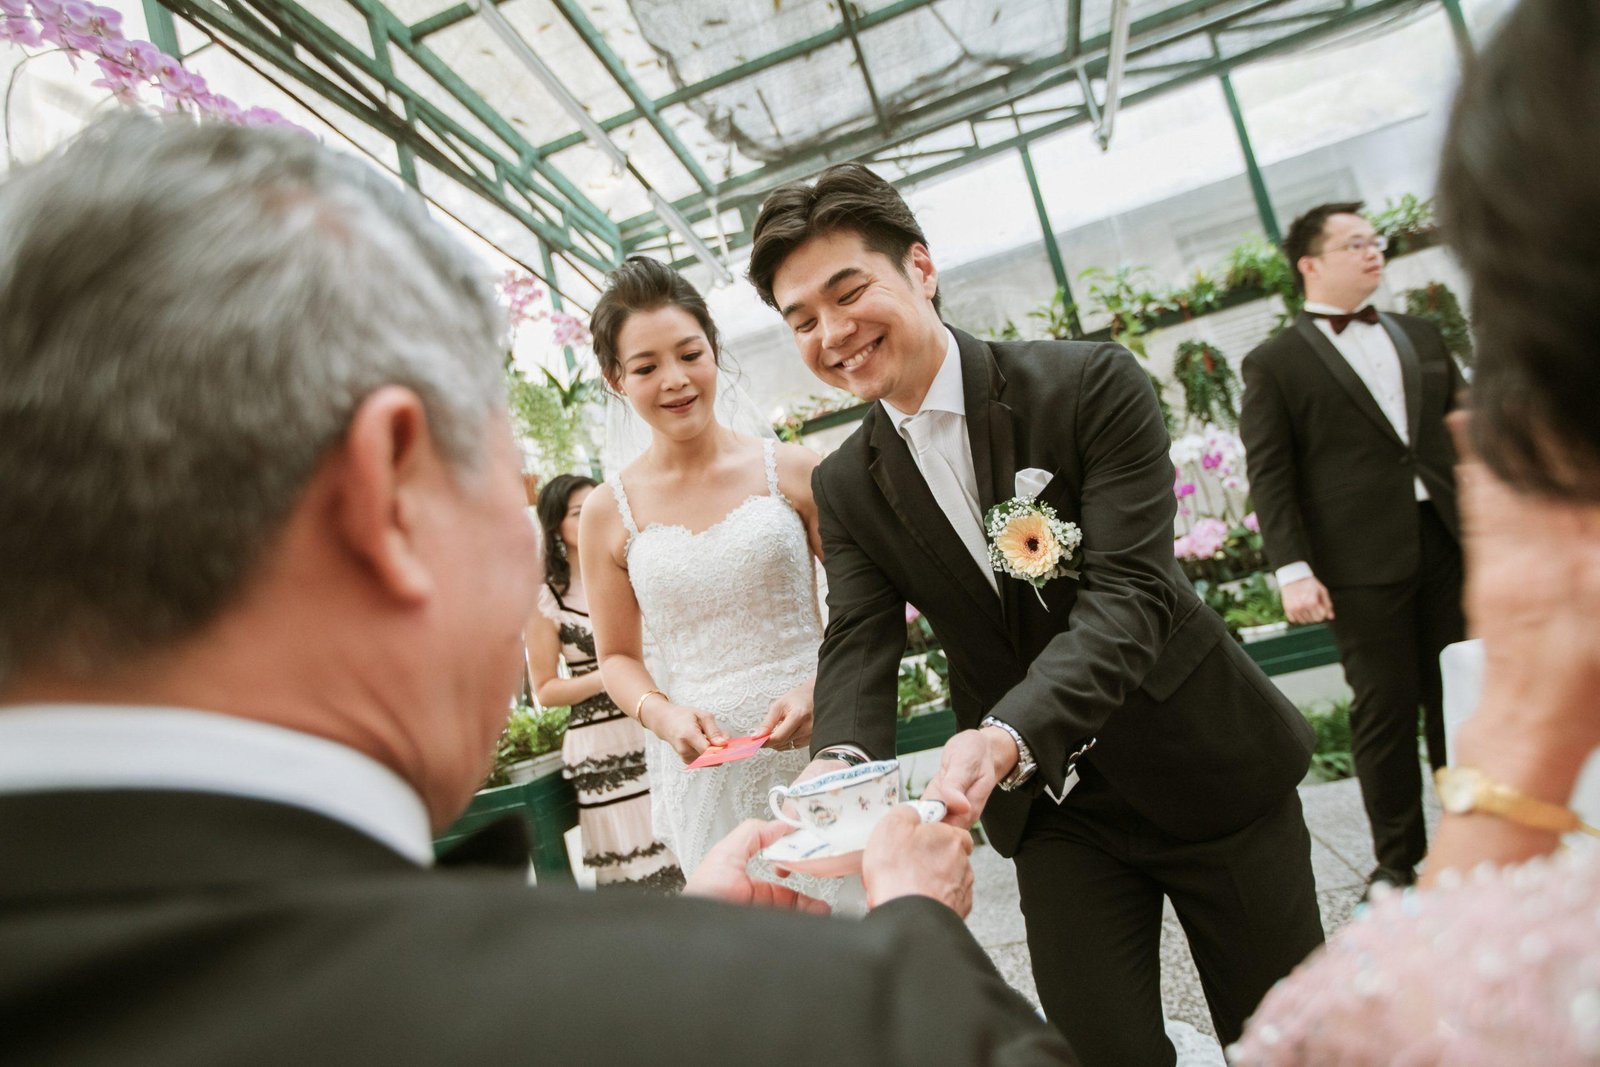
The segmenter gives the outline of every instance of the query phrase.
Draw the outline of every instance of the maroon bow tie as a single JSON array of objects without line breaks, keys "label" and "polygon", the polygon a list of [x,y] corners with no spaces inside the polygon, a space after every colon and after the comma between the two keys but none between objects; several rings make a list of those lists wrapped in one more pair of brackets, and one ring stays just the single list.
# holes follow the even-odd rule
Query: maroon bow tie
[{"label": "maroon bow tie", "polygon": [[1370,304],[1352,313],[1338,314],[1330,314],[1318,312],[1306,312],[1313,317],[1327,319],[1335,335],[1342,334],[1353,320],[1375,325],[1379,323],[1379,314],[1376,308]]}]

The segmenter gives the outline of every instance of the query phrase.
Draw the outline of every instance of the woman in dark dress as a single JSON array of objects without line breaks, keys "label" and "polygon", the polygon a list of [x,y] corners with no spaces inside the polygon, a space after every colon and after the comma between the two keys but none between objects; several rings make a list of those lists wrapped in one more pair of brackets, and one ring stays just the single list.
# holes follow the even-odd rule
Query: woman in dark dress
[{"label": "woman in dark dress", "polygon": [[525,638],[535,697],[542,706],[571,706],[571,714],[562,753],[566,774],[577,791],[585,866],[594,873],[597,887],[631,885],[673,893],[682,888],[684,879],[673,853],[653,835],[649,783],[644,763],[643,732],[638,723],[620,711],[605,692],[598,672],[578,554],[578,517],[584,500],[597,483],[588,478],[567,474],[552,479],[539,494],[536,515],[542,532],[544,579],[538,610],[527,625]]}]

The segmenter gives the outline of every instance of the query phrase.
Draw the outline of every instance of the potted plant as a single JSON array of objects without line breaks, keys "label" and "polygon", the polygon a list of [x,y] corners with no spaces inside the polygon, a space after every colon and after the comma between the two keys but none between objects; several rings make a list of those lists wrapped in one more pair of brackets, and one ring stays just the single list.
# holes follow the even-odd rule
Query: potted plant
[{"label": "potted plant", "polygon": [[1188,415],[1198,423],[1224,426],[1232,430],[1238,426],[1238,409],[1237,402],[1238,380],[1226,358],[1219,349],[1205,341],[1191,339],[1180,343],[1175,354],[1173,372],[1183,390]]},{"label": "potted plant", "polygon": [[1402,293],[1406,313],[1430,320],[1438,327],[1448,349],[1469,369],[1473,364],[1473,348],[1470,325],[1455,294],[1448,286],[1440,282],[1433,282],[1419,288],[1408,290]]},{"label": "potted plant", "polygon": [[[901,662],[897,683],[897,708],[900,719],[908,719],[936,707],[942,703],[944,690],[942,680],[926,659],[912,657]],[[931,652],[928,657],[936,655],[943,657],[943,652]]]},{"label": "potted plant", "polygon": [[1387,201],[1384,210],[1371,213],[1368,218],[1375,230],[1389,240],[1388,256],[1392,258],[1422,249],[1434,243],[1438,234],[1433,199],[1424,200],[1408,193],[1396,200]]},{"label": "potted plant", "polygon": [[1236,592],[1233,605],[1228,608],[1224,617],[1230,628],[1235,630],[1241,640],[1247,643],[1287,630],[1289,624],[1284,614],[1279,594],[1270,584],[1264,572],[1257,572],[1242,582]]},{"label": "potted plant", "polygon": [[1221,305],[1223,292],[1216,279],[1209,275],[1203,270],[1197,269],[1187,285],[1175,288],[1164,297],[1163,301],[1169,308],[1177,310],[1185,322],[1194,317],[1215,310]]},{"label": "potted plant", "polygon": [[537,708],[519,700],[508,719],[497,746],[494,770],[486,785],[522,784],[559,769],[561,764],[560,752],[570,711],[569,707]]}]

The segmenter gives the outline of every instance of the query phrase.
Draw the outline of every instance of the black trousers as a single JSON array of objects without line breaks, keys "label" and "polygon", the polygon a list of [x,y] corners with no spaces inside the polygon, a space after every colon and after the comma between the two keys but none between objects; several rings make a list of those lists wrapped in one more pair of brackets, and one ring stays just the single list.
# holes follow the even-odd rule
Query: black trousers
[{"label": "black trousers", "polygon": [[1159,982],[1162,897],[1170,898],[1190,945],[1218,1036],[1225,1045],[1233,1040],[1268,989],[1324,941],[1310,860],[1310,842],[1297,793],[1290,791],[1275,809],[1236,832],[1212,841],[1190,842],[1168,836],[1129,807],[1090,766],[1079,765],[1083,780],[1059,807],[1046,797],[1035,802],[1015,861],[1035,980],[1045,1015],[1065,1034],[1085,1067],[1165,1067],[1175,1062],[1175,1052],[1163,1029]]},{"label": "black trousers", "polygon": [[1465,631],[1462,604],[1462,560],[1460,547],[1429,502],[1419,503],[1420,561],[1417,573],[1408,581],[1391,585],[1330,588],[1335,617],[1332,623],[1347,681],[1354,693],[1351,709],[1352,754],[1380,865],[1405,871],[1422,860],[1427,846],[1417,742],[1419,705],[1422,711],[1427,758],[1434,769],[1446,763],[1440,654],[1445,645],[1461,640]]}]

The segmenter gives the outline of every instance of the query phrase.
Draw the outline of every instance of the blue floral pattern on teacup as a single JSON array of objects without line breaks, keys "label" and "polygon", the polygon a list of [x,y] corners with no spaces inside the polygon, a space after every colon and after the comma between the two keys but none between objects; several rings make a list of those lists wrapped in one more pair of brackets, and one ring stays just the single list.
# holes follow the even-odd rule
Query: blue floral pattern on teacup
[{"label": "blue floral pattern on teacup", "polygon": [[[769,802],[773,812],[779,819],[801,828],[848,835],[869,831],[879,818],[900,799],[899,765],[896,759],[864,764],[788,786],[776,786],[770,791]],[[798,819],[787,814],[783,808],[783,801],[793,802]]]}]

